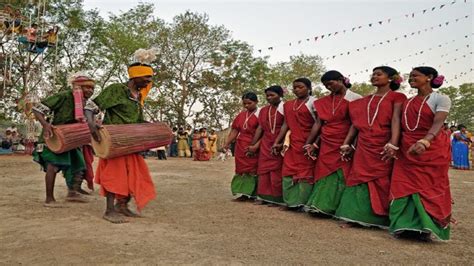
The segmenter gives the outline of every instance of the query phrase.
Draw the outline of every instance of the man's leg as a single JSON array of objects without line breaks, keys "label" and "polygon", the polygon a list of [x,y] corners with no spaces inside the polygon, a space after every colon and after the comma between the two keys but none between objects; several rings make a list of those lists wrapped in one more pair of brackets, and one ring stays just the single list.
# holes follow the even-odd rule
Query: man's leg
[{"label": "man's leg", "polygon": [[130,210],[128,204],[130,202],[131,198],[130,196],[126,197],[121,196],[117,197],[116,198],[115,210],[120,213],[128,217],[141,217],[138,214]]},{"label": "man's leg", "polygon": [[56,202],[55,198],[54,197],[54,189],[56,174],[58,170],[54,165],[49,164],[48,166],[47,164],[47,169],[45,177],[46,193],[46,198],[45,203],[49,203]]},{"label": "man's leg", "polygon": [[46,169],[45,181],[46,189],[46,199],[44,203],[45,208],[46,207],[59,208],[64,207],[54,199],[54,188],[56,175],[58,171],[58,169],[56,166],[49,164]]},{"label": "man's leg", "polygon": [[[74,175],[72,188],[68,188],[68,192],[66,200],[72,202],[80,202],[84,203],[89,202],[87,198],[81,194],[82,189],[81,186],[83,178],[83,172],[79,172]],[[88,194],[85,190],[84,192]]]},{"label": "man's leg", "polygon": [[106,210],[104,215],[103,218],[109,222],[118,224],[119,223],[126,223],[128,222],[121,214],[116,211],[114,204],[115,199],[115,195],[114,193],[106,192]]}]

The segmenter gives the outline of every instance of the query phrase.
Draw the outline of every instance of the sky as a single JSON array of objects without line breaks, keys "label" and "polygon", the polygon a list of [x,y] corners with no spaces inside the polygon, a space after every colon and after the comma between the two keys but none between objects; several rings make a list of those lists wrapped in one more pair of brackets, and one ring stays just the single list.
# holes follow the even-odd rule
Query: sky
[{"label": "sky", "polygon": [[[254,47],[255,56],[268,56],[271,63],[289,60],[290,56],[304,54],[321,56],[327,69],[335,69],[350,77],[352,82],[367,82],[372,68],[379,65],[388,64],[403,73],[408,73],[414,67],[421,65],[433,66],[448,79],[446,85],[456,85],[474,81],[474,71],[470,71],[474,66],[473,47],[474,17],[472,0],[430,1],[424,0],[406,1],[402,0],[382,1],[367,0],[323,1],[285,1],[271,0],[237,1],[233,0],[207,1],[194,0],[154,1],[141,1],[155,4],[155,15],[169,23],[173,21],[173,17],[188,10],[209,15],[210,24],[224,26],[232,32],[232,37],[246,42]],[[114,0],[84,0],[85,9],[98,9],[103,17],[107,17],[109,13],[118,14],[136,6],[137,1]]]}]

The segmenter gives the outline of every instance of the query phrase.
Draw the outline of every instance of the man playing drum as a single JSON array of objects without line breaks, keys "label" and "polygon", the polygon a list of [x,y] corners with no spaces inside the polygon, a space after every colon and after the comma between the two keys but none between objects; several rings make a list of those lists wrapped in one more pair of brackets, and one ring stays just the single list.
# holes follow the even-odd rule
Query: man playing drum
[{"label": "man playing drum", "polygon": [[[141,155],[137,153],[134,153],[109,159],[100,158],[96,173],[96,177],[95,182],[101,185],[101,194],[106,197],[106,210],[103,218],[113,223],[124,223],[128,221],[122,216],[133,217],[140,216],[129,209],[128,204],[133,195],[137,208],[139,211],[151,200],[155,198],[156,194],[154,186],[147,165]],[[143,101],[151,86],[151,82],[153,74],[153,70],[150,65],[142,63],[134,63],[128,67],[129,81],[124,84],[113,84],[105,88],[93,101],[95,105],[86,106],[86,113],[89,119],[92,136],[97,142],[101,141],[97,127],[92,116],[100,110],[105,111],[105,116],[103,121],[103,125],[130,124],[144,123],[143,110]],[[131,144],[141,140],[139,139],[130,139]]]},{"label": "man playing drum", "polygon": [[[43,128],[43,133],[38,143],[41,143],[52,136],[53,132],[52,128],[56,125],[72,124],[85,121],[83,107],[88,99],[93,95],[95,83],[93,79],[82,73],[80,74],[75,74],[70,80],[73,89],[64,90],[51,96],[36,104],[32,109],[36,118],[41,124]],[[54,199],[54,187],[56,175],[59,171],[63,172],[69,190],[66,200],[76,202],[87,202],[87,199],[80,194],[84,192],[81,188],[81,184],[83,180],[86,167],[85,161],[80,147],[61,153],[57,154],[53,152],[45,145],[39,144],[33,154],[33,159],[41,165],[46,174],[45,178],[46,188],[46,198],[44,206],[49,207],[63,207]],[[52,115],[52,123],[48,122],[47,116]]]}]

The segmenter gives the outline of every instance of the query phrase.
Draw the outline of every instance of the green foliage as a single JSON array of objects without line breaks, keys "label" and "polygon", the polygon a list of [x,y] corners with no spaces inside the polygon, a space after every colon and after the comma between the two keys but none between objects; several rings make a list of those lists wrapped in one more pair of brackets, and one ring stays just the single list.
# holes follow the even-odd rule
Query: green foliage
[{"label": "green foliage", "polygon": [[366,83],[353,83],[351,89],[352,91],[361,95],[362,96],[366,96],[371,94],[375,92],[376,88],[370,84]]},{"label": "green foliage", "polygon": [[456,87],[452,86],[440,89],[440,93],[442,93],[450,97],[452,104],[450,112],[448,118],[448,122],[452,125],[464,124],[469,130],[473,130],[474,126],[474,83],[466,83]]}]

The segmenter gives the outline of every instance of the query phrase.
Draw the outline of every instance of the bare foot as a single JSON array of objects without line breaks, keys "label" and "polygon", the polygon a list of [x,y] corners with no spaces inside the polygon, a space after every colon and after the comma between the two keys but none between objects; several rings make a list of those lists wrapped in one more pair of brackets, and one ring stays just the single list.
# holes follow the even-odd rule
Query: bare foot
[{"label": "bare foot", "polygon": [[77,192],[79,192],[81,194],[86,195],[90,195],[90,193],[86,191],[81,188],[79,188]]},{"label": "bare foot", "polygon": [[110,222],[115,224],[128,223],[128,222],[123,216],[118,213],[114,211],[109,211],[111,212],[105,212],[104,216],[103,214],[103,219],[104,219]]},{"label": "bare foot", "polygon": [[90,201],[86,198],[86,197],[79,193],[75,191],[70,190],[68,193],[67,198],[66,196],[66,201],[71,202],[75,202],[86,203]]},{"label": "bare foot", "polygon": [[232,201],[239,202],[243,202],[249,200],[250,198],[244,195],[243,195],[239,197],[232,200]]},{"label": "bare foot", "polygon": [[450,219],[450,223],[455,226],[456,224],[457,226],[458,222],[455,218],[451,217]]},{"label": "bare foot", "polygon": [[43,205],[44,207],[53,208],[64,208],[64,204],[63,206],[62,204],[57,202],[58,201],[47,201],[49,202],[44,202]]},{"label": "bare foot", "polygon": [[338,226],[341,228],[350,228],[354,227],[354,225],[350,223],[345,222],[341,224]]},{"label": "bare foot", "polygon": [[127,204],[116,204],[115,207],[116,212],[117,212],[124,215],[124,216],[137,218],[141,217],[140,215],[132,211],[128,208]]}]

